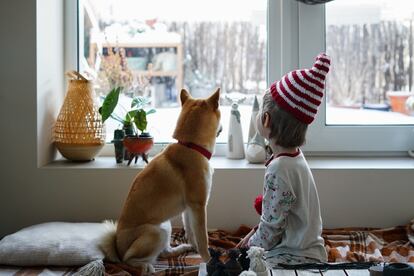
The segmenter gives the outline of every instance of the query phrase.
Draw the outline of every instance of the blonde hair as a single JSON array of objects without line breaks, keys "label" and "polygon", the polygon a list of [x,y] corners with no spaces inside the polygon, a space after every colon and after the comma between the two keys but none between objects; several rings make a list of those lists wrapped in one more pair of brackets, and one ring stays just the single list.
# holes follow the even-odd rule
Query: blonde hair
[{"label": "blonde hair", "polygon": [[[263,100],[262,116],[267,112],[270,117],[270,132],[269,139],[274,139],[277,145],[287,148],[298,147],[302,146],[305,142],[306,133],[308,124],[302,122],[296,118],[288,112],[280,108],[274,100],[271,95],[270,90],[266,90]],[[262,117],[262,123],[264,118]]]}]

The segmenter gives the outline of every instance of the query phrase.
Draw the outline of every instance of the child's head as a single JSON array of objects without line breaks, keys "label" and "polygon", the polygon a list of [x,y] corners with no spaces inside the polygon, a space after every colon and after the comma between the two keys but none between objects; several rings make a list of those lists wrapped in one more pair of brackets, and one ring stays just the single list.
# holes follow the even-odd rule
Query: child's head
[{"label": "child's head", "polygon": [[257,118],[257,128],[260,134],[271,141],[280,146],[286,148],[301,147],[304,143],[308,125],[313,121],[316,115],[318,107],[322,100],[324,89],[326,75],[329,71],[330,63],[330,59],[326,54],[321,54],[316,57],[316,61],[311,69],[296,70],[288,73],[278,81],[273,83],[264,95],[262,107]]},{"label": "child's head", "polygon": [[259,134],[271,141],[273,141],[278,145],[285,148],[301,147],[304,143],[307,129],[307,124],[300,121],[289,113],[279,107],[272,97],[270,91],[267,90],[263,98],[263,102],[261,110],[258,115],[257,119],[257,123]]}]

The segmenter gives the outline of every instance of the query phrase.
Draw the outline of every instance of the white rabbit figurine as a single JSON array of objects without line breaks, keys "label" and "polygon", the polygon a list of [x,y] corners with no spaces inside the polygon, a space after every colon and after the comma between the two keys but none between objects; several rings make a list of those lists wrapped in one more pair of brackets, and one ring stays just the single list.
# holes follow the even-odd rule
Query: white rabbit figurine
[{"label": "white rabbit figurine", "polygon": [[250,265],[249,270],[253,271],[255,272],[257,276],[266,276],[270,275],[269,271],[263,259],[264,251],[264,249],[260,247],[252,246],[247,252],[248,256],[250,260]]}]

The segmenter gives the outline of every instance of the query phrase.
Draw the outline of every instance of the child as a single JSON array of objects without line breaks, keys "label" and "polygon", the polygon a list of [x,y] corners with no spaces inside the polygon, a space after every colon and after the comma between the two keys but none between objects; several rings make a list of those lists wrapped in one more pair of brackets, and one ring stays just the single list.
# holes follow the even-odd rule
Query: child
[{"label": "child", "polygon": [[259,133],[269,140],[273,155],[266,165],[262,206],[262,212],[259,224],[239,243],[238,247],[260,246],[266,250],[266,259],[274,264],[282,263],[293,264],[304,263],[325,262],[327,258],[323,240],[321,236],[322,226],[318,194],[311,171],[299,147],[304,144],[307,127],[314,119],[323,96],[325,77],[329,70],[330,64],[330,59],[326,54],[321,54],[316,57],[315,63],[311,69],[297,70],[287,74],[279,81],[272,84],[263,97],[263,105],[257,117],[257,128]]}]

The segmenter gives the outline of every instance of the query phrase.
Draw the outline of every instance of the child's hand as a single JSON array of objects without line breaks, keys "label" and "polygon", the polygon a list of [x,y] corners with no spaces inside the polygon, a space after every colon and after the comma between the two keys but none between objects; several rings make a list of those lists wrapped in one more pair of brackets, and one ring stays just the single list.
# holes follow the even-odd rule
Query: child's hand
[{"label": "child's hand", "polygon": [[251,237],[252,237],[256,230],[254,229],[256,228],[253,228],[237,245],[236,247],[239,248],[243,248],[248,247],[248,242]]}]

